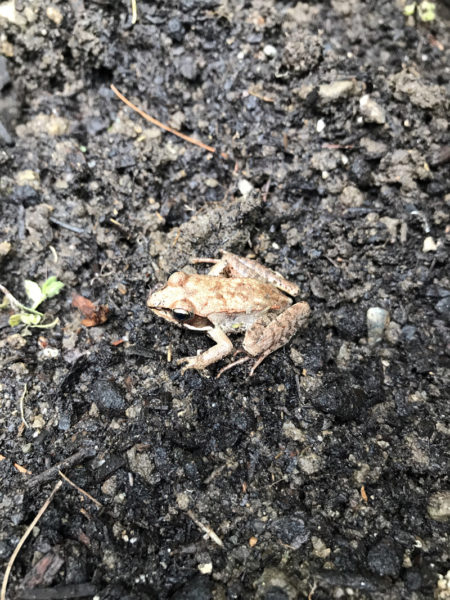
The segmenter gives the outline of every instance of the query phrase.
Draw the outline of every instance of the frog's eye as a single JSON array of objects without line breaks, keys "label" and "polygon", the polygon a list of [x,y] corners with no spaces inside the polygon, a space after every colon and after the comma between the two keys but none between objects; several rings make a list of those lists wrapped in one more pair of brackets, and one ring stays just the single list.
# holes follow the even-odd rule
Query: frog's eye
[{"label": "frog's eye", "polygon": [[192,312],[179,308],[173,310],[173,315],[178,322],[182,323],[187,321],[192,318],[193,314]]}]

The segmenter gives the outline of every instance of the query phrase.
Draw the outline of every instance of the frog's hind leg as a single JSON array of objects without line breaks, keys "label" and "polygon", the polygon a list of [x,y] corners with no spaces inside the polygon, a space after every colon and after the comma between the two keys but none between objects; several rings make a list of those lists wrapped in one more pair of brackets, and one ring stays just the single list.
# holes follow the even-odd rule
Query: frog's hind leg
[{"label": "frog's hind leg", "polygon": [[226,262],[221,259],[203,258],[195,258],[191,259],[191,264],[213,264],[213,265],[208,272],[208,276],[224,276],[228,270],[228,266]]},{"label": "frog's hind leg", "polygon": [[190,261],[194,264],[208,263],[213,265],[208,272],[208,276],[216,276],[235,277],[244,276],[240,269],[236,269],[236,265],[239,257],[226,251],[220,250],[224,257],[220,259],[204,258],[194,258]]},{"label": "frog's hind leg", "polygon": [[241,257],[225,250],[221,250],[222,256],[222,260],[225,265],[224,269],[230,277],[239,277],[256,279],[263,282],[272,284],[280,290],[292,296],[297,296],[299,293],[299,287],[295,284],[285,279],[282,275],[252,259]]},{"label": "frog's hind leg", "polygon": [[305,302],[300,302],[291,306],[280,314],[268,324],[263,320],[257,321],[247,332],[244,339],[243,348],[250,356],[257,359],[250,372],[250,377],[262,361],[270,354],[287,343],[295,334],[299,328],[303,326],[307,321],[310,313],[310,306]]}]

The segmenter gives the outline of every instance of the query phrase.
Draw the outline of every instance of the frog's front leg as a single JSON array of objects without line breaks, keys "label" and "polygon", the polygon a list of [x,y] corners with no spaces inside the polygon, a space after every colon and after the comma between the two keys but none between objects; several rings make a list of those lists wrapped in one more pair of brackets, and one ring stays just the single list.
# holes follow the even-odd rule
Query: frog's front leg
[{"label": "frog's front leg", "polygon": [[243,346],[244,350],[251,356],[257,358],[250,372],[250,377],[260,363],[270,354],[287,343],[295,334],[299,328],[303,326],[308,320],[310,313],[310,306],[305,302],[300,302],[291,306],[280,314],[268,324],[264,318],[256,322],[247,332],[244,339]]},{"label": "frog's front leg", "polygon": [[182,374],[188,369],[194,369],[201,370],[229,355],[233,350],[233,344],[223,330],[216,326],[215,328],[207,332],[211,338],[216,344],[199,355],[191,357],[185,357],[178,360],[176,364],[187,363],[182,369]]}]

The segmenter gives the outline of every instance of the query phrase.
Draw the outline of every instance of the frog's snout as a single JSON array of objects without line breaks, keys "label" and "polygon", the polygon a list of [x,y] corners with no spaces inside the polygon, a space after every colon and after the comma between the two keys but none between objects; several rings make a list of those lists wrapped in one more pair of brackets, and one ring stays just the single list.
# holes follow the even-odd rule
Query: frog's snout
[{"label": "frog's snout", "polygon": [[152,307],[154,307],[158,305],[158,299],[159,293],[165,286],[165,284],[159,283],[152,288],[149,293],[147,301],[147,306]]}]

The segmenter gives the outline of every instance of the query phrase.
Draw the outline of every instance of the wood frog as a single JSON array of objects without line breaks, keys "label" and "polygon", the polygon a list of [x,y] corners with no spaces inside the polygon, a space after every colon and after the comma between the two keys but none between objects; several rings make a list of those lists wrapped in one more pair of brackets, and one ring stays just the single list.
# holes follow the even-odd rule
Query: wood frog
[{"label": "wood frog", "polygon": [[196,356],[181,358],[177,363],[186,363],[181,373],[189,369],[202,370],[233,352],[233,345],[227,334],[245,332],[242,348],[237,352],[245,352],[247,356],[233,362],[218,372],[217,377],[233,366],[255,358],[250,377],[257,367],[268,355],[286,344],[306,322],[310,313],[310,306],[305,302],[293,303],[291,296],[299,295],[298,286],[284,279],[281,275],[251,259],[240,257],[227,251],[221,251],[221,259],[199,258],[193,259],[192,263],[214,263],[207,275],[189,274],[182,272],[173,273],[164,286],[148,295],[147,305],[156,315],[190,330],[206,332],[216,345]]}]

